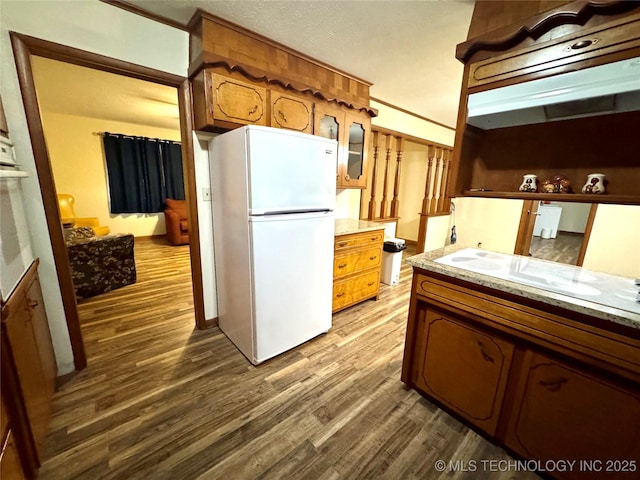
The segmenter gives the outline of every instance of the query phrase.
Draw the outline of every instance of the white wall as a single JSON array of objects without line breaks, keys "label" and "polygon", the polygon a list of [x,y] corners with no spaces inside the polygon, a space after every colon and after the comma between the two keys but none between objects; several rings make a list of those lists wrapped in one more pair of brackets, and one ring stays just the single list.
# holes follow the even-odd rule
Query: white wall
[{"label": "white wall", "polygon": [[597,211],[583,264],[583,268],[633,278],[640,278],[640,223],[640,206],[599,204]]},{"label": "white wall", "polygon": [[46,308],[60,375],[68,373],[74,369],[72,353],[40,191],[18,82],[9,33],[13,31],[178,75],[186,76],[188,65],[188,33],[150,20],[96,0],[74,1],[15,1],[3,0],[1,5],[0,30],[0,89],[11,137],[15,145],[16,154],[22,166],[31,176],[23,182],[25,205],[34,252],[40,259],[40,274]]},{"label": "white wall", "polygon": [[551,202],[552,204],[560,206],[563,209],[557,231],[580,233],[584,233],[588,219],[591,206],[591,204],[582,203],[560,202]]},{"label": "white wall", "polygon": [[523,201],[512,199],[502,199],[462,197],[455,199],[455,220],[457,235],[457,244],[467,247],[477,248],[480,242],[482,249],[504,253],[513,254],[517,236]]},{"label": "white wall", "polygon": [[446,145],[454,145],[455,130],[435,124],[379,103],[374,101],[370,102],[371,107],[378,109],[378,116],[372,119],[372,125],[387,128],[430,141]]}]

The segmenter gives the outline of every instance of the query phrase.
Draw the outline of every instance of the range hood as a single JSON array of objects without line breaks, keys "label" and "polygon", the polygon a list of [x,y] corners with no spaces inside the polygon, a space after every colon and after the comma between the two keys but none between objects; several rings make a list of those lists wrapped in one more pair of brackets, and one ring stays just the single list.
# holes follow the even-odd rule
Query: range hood
[{"label": "range hood", "polygon": [[468,98],[468,114],[467,123],[485,130],[589,116],[640,110],[640,58],[633,58],[604,65],[472,94]]}]

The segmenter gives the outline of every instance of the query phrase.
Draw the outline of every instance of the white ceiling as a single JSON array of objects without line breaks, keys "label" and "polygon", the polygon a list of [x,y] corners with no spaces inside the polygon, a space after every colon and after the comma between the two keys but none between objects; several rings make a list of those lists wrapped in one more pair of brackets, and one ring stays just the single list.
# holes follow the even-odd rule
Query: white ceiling
[{"label": "white ceiling", "polygon": [[[371,93],[373,97],[449,126],[455,127],[463,65],[454,58],[455,46],[465,40],[473,8],[473,0],[322,0],[232,0],[128,0],[132,4],[156,14],[187,24],[197,7],[274,40],[372,83]],[[34,57],[34,74],[43,81],[36,81],[41,109],[48,111],[175,129],[179,129],[176,89],[117,75],[46,59]]]},{"label": "white ceiling", "polygon": [[456,44],[465,42],[475,0],[196,0],[128,0],[129,3],[153,13],[186,24],[198,8],[249,29],[372,83],[371,96],[449,126],[455,127],[463,67],[454,57]]}]

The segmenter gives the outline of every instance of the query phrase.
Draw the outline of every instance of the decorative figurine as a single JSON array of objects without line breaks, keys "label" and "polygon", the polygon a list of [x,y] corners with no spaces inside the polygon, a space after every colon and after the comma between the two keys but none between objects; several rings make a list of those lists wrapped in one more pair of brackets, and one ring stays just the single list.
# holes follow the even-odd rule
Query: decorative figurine
[{"label": "decorative figurine", "polygon": [[534,174],[527,174],[523,176],[523,181],[519,188],[520,191],[533,193],[537,191],[537,176]]},{"label": "decorative figurine", "polygon": [[542,183],[541,188],[542,193],[572,193],[570,182],[565,176],[557,175],[552,178],[544,180]]},{"label": "decorative figurine", "polygon": [[600,173],[595,173],[587,175],[587,180],[585,184],[582,189],[582,193],[591,194],[600,194],[605,193],[605,175]]}]

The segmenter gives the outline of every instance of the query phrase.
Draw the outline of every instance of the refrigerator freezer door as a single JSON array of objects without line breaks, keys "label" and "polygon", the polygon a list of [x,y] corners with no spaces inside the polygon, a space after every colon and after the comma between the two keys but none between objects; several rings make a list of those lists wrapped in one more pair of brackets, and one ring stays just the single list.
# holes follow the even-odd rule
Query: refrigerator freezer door
[{"label": "refrigerator freezer door", "polygon": [[248,358],[255,364],[277,355],[329,330],[331,326],[334,228],[334,217],[332,213],[316,213],[312,214],[294,214],[258,217],[251,217],[250,222],[253,256],[253,328],[255,333],[253,358]]},{"label": "refrigerator freezer door", "polygon": [[286,212],[299,212],[321,210],[334,210],[336,193],[335,170],[336,141],[302,133],[274,128],[250,126],[246,127],[249,188],[248,206],[250,215],[259,215]]}]

